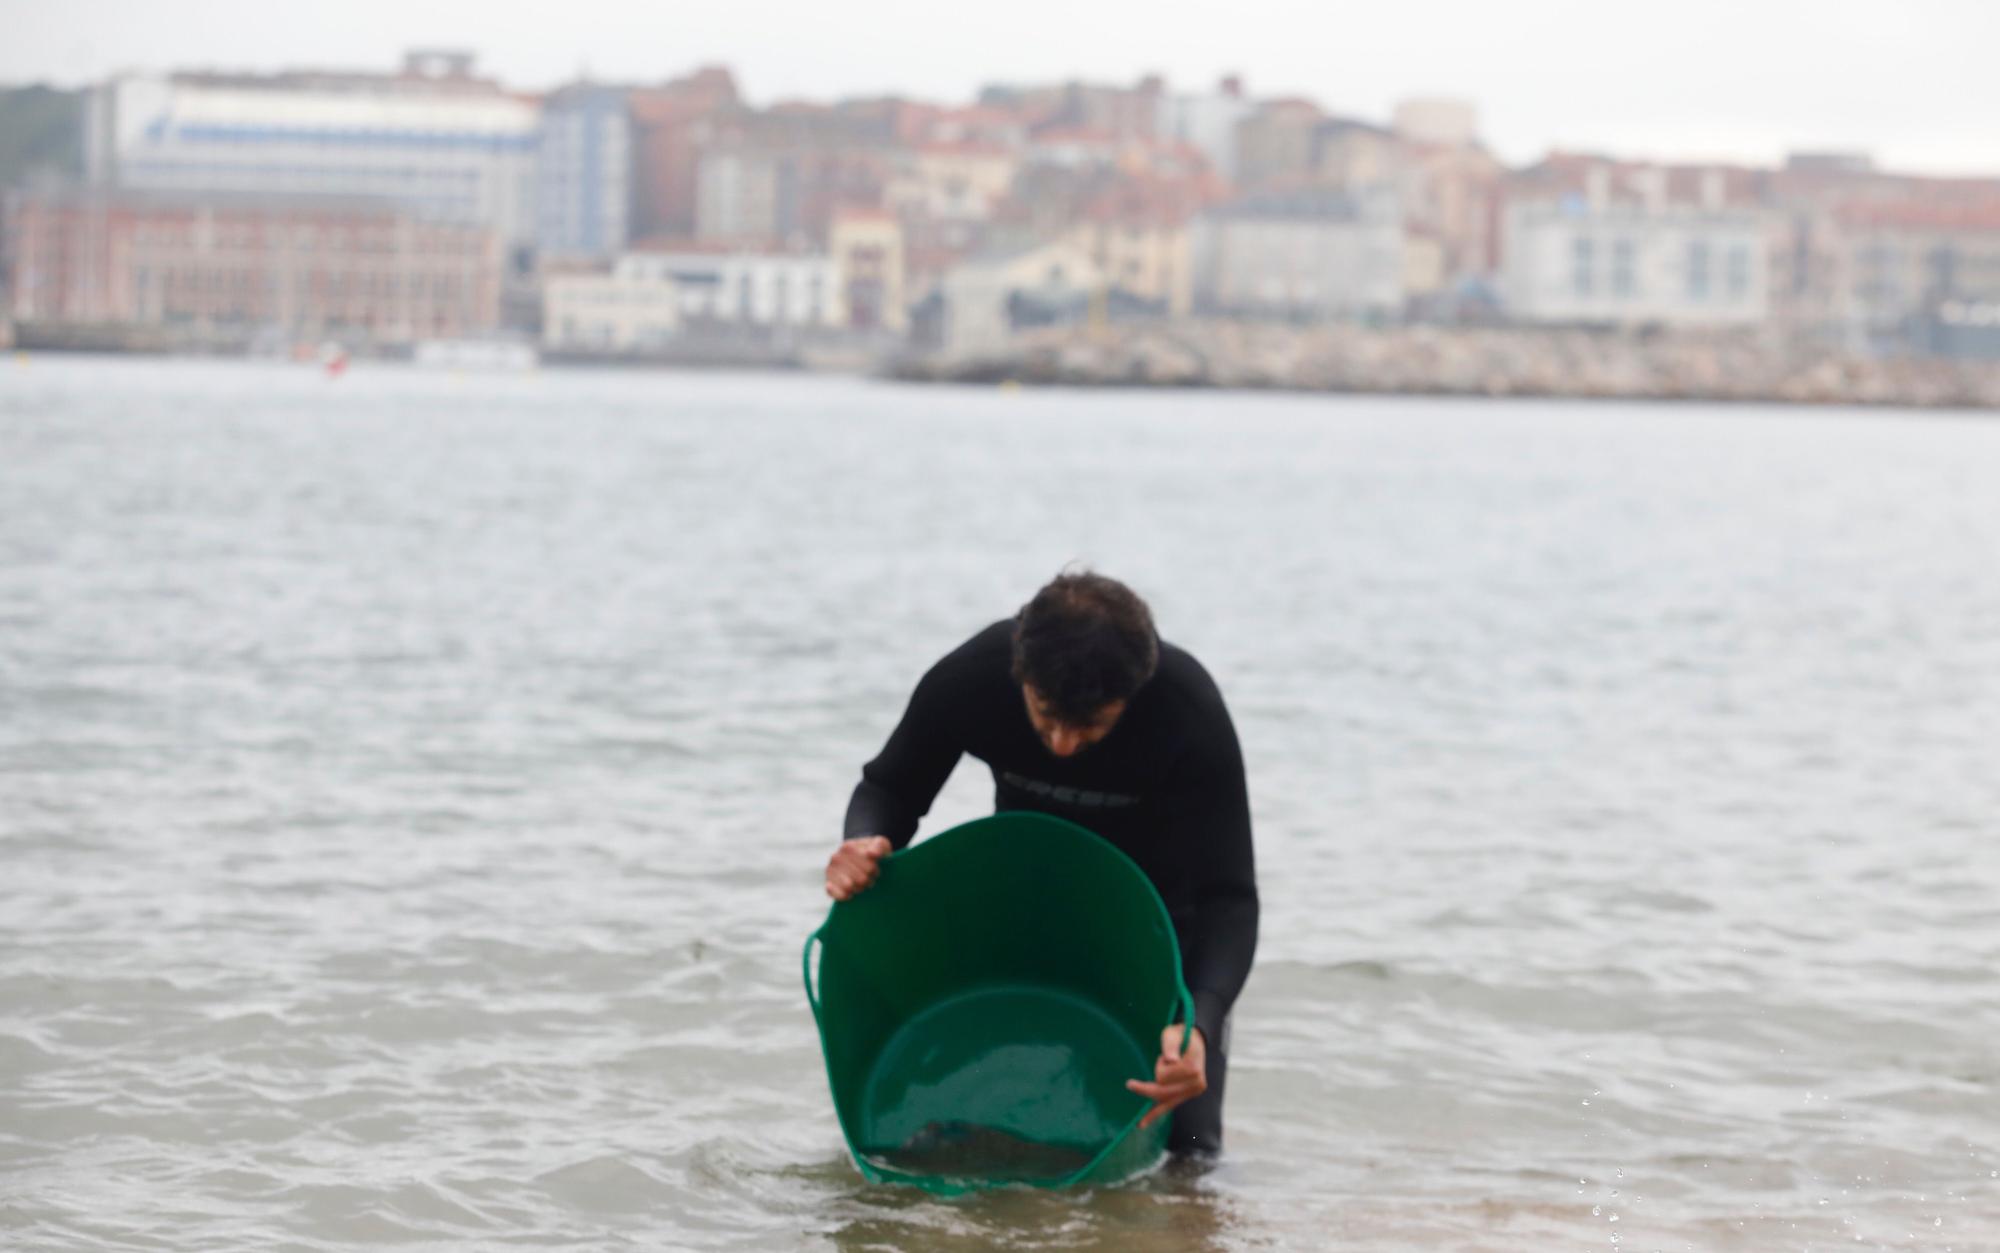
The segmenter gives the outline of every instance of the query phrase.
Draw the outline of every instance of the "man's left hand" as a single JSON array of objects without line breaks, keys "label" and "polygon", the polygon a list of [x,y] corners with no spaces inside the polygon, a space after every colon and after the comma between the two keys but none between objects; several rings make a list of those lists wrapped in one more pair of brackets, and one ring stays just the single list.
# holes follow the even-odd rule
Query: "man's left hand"
[{"label": "man's left hand", "polygon": [[[1161,1056],[1156,1062],[1154,1081],[1127,1080],[1128,1089],[1155,1102],[1141,1120],[1140,1127],[1147,1127],[1179,1105],[1200,1095],[1206,1090],[1205,1059],[1205,1041],[1199,1029],[1190,1031],[1176,1023],[1163,1031]],[[1182,1036],[1185,1031],[1187,1036],[1186,1049],[1182,1049]]]}]

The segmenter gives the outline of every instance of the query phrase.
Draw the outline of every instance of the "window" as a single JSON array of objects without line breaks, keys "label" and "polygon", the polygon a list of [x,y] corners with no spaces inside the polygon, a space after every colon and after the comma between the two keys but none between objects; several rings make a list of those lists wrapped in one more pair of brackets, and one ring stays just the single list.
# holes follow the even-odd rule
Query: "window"
[{"label": "window", "polygon": [[1698,301],[1706,300],[1710,293],[1710,249],[1706,240],[1694,240],[1689,243],[1687,253],[1687,292],[1690,299]]},{"label": "window", "polygon": [[1621,298],[1630,298],[1637,294],[1638,288],[1635,267],[1636,245],[1629,237],[1615,240],[1612,247],[1611,274],[1610,281],[1613,294]]},{"label": "window", "polygon": [[1572,246],[1572,285],[1574,294],[1580,297],[1587,297],[1594,294],[1595,282],[1595,250],[1594,241],[1588,238],[1579,237],[1574,240]]},{"label": "window", "polygon": [[1725,284],[1728,297],[1731,301],[1742,301],[1747,294],[1750,284],[1750,250],[1747,244],[1737,243],[1730,247],[1725,258]]}]

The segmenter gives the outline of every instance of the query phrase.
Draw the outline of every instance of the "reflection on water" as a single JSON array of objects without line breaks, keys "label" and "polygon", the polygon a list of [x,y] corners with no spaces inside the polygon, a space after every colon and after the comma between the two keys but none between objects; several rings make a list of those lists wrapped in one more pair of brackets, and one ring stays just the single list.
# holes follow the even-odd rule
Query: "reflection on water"
[{"label": "reflection on water", "polygon": [[954,1253],[1003,1248],[1086,1250],[1092,1253],[1203,1253],[1235,1247],[1230,1201],[1203,1184],[1210,1166],[1185,1159],[1171,1159],[1151,1175],[1117,1188],[1083,1192],[1056,1192],[1020,1187],[983,1192],[946,1200],[913,1200],[907,1189],[875,1188],[844,1198],[834,1207],[840,1216],[828,1234],[835,1248],[846,1250],[901,1250]]}]

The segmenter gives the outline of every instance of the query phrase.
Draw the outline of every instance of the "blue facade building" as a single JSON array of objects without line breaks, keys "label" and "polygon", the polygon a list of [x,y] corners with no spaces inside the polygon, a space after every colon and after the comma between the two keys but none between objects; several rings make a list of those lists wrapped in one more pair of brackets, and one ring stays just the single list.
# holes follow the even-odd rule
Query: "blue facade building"
[{"label": "blue facade building", "polygon": [[537,246],[542,259],[586,260],[607,258],[623,250],[629,242],[631,215],[632,124],[625,90],[581,83],[558,90],[544,100],[536,174]]}]

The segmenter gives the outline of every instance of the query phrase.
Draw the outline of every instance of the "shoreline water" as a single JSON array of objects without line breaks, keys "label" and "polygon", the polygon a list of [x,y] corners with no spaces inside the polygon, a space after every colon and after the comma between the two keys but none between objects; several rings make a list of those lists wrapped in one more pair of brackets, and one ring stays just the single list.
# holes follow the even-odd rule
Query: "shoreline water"
[{"label": "shoreline water", "polygon": [[[891,362],[885,366],[730,360],[652,360],[558,356],[527,367],[556,374],[608,370],[622,374],[746,374],[776,378],[861,378],[921,388],[1059,390],[1121,394],[1168,392],[1254,396],[1342,396],[1388,400],[1501,400],[1531,402],[1642,404],[1659,408],[1781,408],[1807,413],[1828,410],[1904,410],[1980,418],[2000,410],[2000,397],[1918,394],[1871,390],[1865,394],[1784,394],[1780,392],[1668,390],[1586,390],[1579,388],[1463,390],[1442,384],[1371,386],[1365,382],[1291,382],[1238,377],[1225,380],[1159,380],[1084,370],[1051,370],[1032,360],[965,362]],[[7,355],[16,365],[42,358],[110,358],[114,360],[291,366],[305,370],[325,368],[320,360],[211,352],[159,352],[107,350],[31,350],[13,347]],[[436,374],[477,374],[486,370],[460,364],[427,364],[402,355],[358,359],[359,366],[392,366]]]},{"label": "shoreline water", "polygon": [[[904,383],[1059,387],[1113,391],[1211,391],[1477,399],[1637,401],[1667,404],[1890,408],[1983,412],[2000,410],[2000,363],[1854,355],[1747,331],[1741,336],[1499,328],[1378,328],[1210,323],[1043,330],[1019,335],[992,352],[959,355],[816,351],[777,355],[764,351],[627,356],[542,352],[538,364],[552,370],[599,369],[866,376]],[[202,347],[153,337],[128,342],[97,336],[67,342],[30,336],[11,345],[14,355],[98,355],[174,359],[313,362],[310,355],[248,352],[236,344]],[[354,361],[408,363],[412,353],[355,353]]]}]

